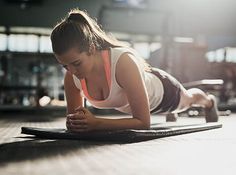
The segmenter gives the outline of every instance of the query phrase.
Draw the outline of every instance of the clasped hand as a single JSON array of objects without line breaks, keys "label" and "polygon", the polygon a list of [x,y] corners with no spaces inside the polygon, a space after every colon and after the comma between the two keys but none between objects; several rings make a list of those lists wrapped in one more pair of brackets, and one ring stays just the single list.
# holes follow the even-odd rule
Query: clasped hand
[{"label": "clasped hand", "polygon": [[72,114],[68,114],[66,120],[66,126],[69,131],[76,132],[84,132],[88,131],[95,130],[96,126],[96,121],[97,121],[95,116],[89,111],[85,108],[83,107],[79,107],[75,110],[76,112]]}]

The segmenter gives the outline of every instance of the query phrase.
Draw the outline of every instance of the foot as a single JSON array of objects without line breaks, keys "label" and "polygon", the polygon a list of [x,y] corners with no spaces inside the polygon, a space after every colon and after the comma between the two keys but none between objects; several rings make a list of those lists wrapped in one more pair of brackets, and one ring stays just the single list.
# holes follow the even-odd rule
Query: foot
[{"label": "foot", "polygon": [[177,121],[178,113],[168,113],[166,116],[166,122],[176,122]]},{"label": "foot", "polygon": [[211,99],[212,103],[211,107],[209,107],[205,108],[205,113],[206,117],[205,115],[206,122],[217,122],[219,117],[218,116],[218,112],[216,99],[214,95],[209,95],[207,96]]}]

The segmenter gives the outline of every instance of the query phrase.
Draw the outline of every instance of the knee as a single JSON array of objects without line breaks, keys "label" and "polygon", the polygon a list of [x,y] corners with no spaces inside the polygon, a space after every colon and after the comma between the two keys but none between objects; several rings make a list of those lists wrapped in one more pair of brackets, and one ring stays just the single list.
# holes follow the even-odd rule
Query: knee
[{"label": "knee", "polygon": [[185,99],[183,104],[183,108],[187,109],[195,105],[198,100],[199,102],[200,96],[198,93],[188,93],[186,94],[184,99]]},{"label": "knee", "polygon": [[190,96],[202,95],[206,95],[205,94],[201,89],[197,88],[190,88],[192,89],[188,89],[187,91]]}]

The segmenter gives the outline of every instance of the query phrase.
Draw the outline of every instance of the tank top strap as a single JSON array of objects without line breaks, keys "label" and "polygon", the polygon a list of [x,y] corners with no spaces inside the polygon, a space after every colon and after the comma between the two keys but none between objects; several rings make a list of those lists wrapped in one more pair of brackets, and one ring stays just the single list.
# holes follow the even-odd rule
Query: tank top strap
[{"label": "tank top strap", "polygon": [[108,84],[110,90],[111,87],[111,63],[109,57],[109,51],[107,50],[103,50],[101,53],[103,59],[104,65],[106,76],[106,77]]}]

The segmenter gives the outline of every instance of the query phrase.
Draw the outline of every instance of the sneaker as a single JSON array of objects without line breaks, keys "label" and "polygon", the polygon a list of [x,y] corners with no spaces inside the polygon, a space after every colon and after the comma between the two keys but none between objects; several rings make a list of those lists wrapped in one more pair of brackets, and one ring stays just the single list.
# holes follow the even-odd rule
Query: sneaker
[{"label": "sneaker", "polygon": [[218,122],[218,117],[219,119],[218,115],[218,111],[216,99],[214,95],[208,95],[209,98],[210,96],[213,106],[210,108],[205,108],[205,114],[206,116],[205,115],[206,122]]}]

